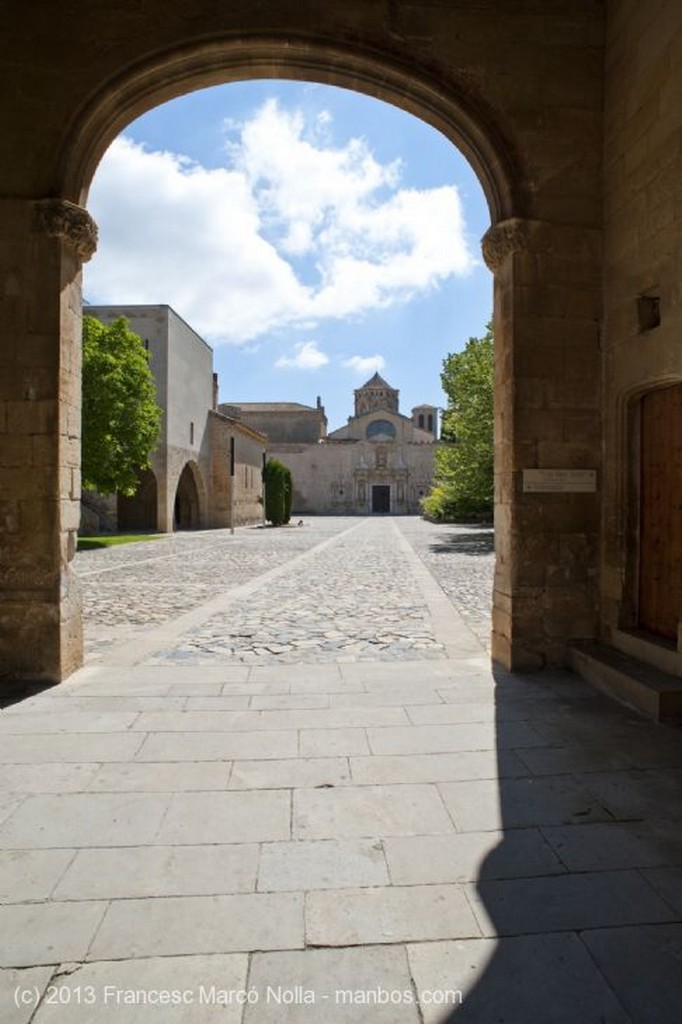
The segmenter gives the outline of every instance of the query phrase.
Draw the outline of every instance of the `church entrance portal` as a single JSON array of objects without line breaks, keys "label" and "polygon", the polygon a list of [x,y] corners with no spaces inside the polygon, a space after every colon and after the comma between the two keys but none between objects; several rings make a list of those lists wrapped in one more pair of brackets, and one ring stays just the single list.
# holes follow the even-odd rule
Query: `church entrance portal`
[{"label": "church entrance portal", "polygon": [[372,513],[377,514],[390,514],[390,485],[373,485],[372,490]]}]

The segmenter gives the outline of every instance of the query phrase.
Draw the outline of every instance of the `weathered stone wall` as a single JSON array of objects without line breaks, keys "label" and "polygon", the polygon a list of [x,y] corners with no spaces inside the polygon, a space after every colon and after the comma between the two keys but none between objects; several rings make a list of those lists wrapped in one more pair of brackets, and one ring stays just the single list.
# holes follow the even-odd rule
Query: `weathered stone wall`
[{"label": "weathered stone wall", "polygon": [[122,315],[128,320],[131,329],[142,338],[150,355],[150,363],[157,389],[157,401],[163,410],[162,427],[158,445],[152,457],[152,465],[158,484],[158,529],[163,532],[172,532],[174,524],[174,507],[179,479],[187,463],[195,464],[199,497],[198,528],[208,523],[207,483],[210,470],[209,441],[207,433],[207,415],[213,404],[213,374],[212,349],[169,305],[91,305],[85,308],[87,313],[108,324]]},{"label": "weathered stone wall", "polygon": [[[433,475],[434,445],[426,444],[377,445],[371,442],[340,442],[330,441],[316,446],[280,444],[268,445],[268,454],[287,465],[292,472],[293,488],[292,513],[356,515],[368,515],[371,510],[371,489],[374,484],[391,486],[391,511],[395,514],[418,514],[420,510],[419,500],[428,492]],[[386,453],[386,466],[377,466],[377,449],[384,449]]]},{"label": "weathered stone wall", "polygon": [[[211,453],[209,526],[220,528],[261,523],[263,517],[262,492],[262,473],[265,438],[239,423],[212,411],[209,416],[210,446]],[[230,475],[231,463],[231,441],[233,437],[235,444],[234,506],[231,497],[232,479]]]},{"label": "weathered stone wall", "polygon": [[222,404],[218,407],[222,413],[229,416],[238,413],[238,419],[254,430],[277,442],[296,443],[315,443],[326,434],[326,418],[322,409],[295,408],[292,403],[289,408],[267,410],[263,409],[253,410],[246,406],[236,406],[229,404]]},{"label": "weathered stone wall", "polygon": [[82,662],[82,633],[78,581],[70,566],[76,549],[80,512],[80,456],[81,294],[80,263],[94,252],[97,231],[85,212],[56,201],[34,203],[0,200],[0,286],[3,298],[0,323],[0,675],[52,680],[65,677]]},{"label": "weathered stone wall", "polygon": [[[627,639],[618,633],[637,624],[638,501],[638,400],[647,389],[682,381],[682,152],[680,145],[680,110],[682,106],[682,6],[657,0],[643,4],[632,0],[610,4],[606,57],[605,133],[604,314],[604,457],[601,580],[601,626],[605,639],[622,647]],[[638,301],[643,295],[660,299],[660,325],[650,328],[638,319]],[[629,648],[650,661],[657,653],[641,640]],[[676,655],[676,670],[682,674],[682,655]]]}]

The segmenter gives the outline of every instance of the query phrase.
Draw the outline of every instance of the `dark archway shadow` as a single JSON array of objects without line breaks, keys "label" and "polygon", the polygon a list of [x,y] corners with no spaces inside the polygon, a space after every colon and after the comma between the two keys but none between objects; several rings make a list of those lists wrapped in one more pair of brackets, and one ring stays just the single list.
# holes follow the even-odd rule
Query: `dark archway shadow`
[{"label": "dark archway shadow", "polygon": [[183,469],[178,482],[175,498],[173,522],[175,530],[186,530],[199,529],[201,517],[199,491],[194,470],[191,463],[187,463]]},{"label": "dark archway shadow", "polygon": [[[569,672],[551,671],[523,676],[494,667],[498,782],[461,784],[459,825],[466,831],[499,827],[497,842],[484,859],[467,895],[485,938],[434,944],[442,979],[463,992],[462,1004],[425,1018],[431,1024],[674,1024],[682,1018],[682,987],[679,983],[682,940],[682,737],[679,725],[657,725],[598,693]],[[496,810],[491,802],[495,786],[498,790]]]},{"label": "dark archway shadow", "polygon": [[132,496],[119,495],[117,501],[119,531],[125,532],[126,530],[155,532],[158,528],[158,487],[156,478],[151,468],[140,472],[137,489]]}]

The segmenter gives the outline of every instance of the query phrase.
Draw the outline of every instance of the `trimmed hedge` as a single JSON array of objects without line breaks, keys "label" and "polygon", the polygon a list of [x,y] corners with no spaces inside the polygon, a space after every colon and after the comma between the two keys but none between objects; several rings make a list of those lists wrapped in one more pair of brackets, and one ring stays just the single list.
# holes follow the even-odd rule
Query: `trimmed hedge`
[{"label": "trimmed hedge", "polygon": [[288,467],[274,459],[269,459],[263,470],[263,480],[265,492],[265,518],[275,526],[285,525],[290,520],[293,490],[291,473]]}]

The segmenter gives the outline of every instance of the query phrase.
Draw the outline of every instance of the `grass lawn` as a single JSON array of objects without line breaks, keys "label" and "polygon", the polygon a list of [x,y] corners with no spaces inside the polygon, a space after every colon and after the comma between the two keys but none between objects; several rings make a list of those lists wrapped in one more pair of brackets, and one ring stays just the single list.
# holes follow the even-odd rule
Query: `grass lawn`
[{"label": "grass lawn", "polygon": [[79,536],[77,550],[82,551],[104,548],[125,544],[139,542],[150,541],[158,539],[163,535],[159,534],[151,535],[137,534],[118,534],[114,535],[101,535],[89,537],[85,536]]}]

